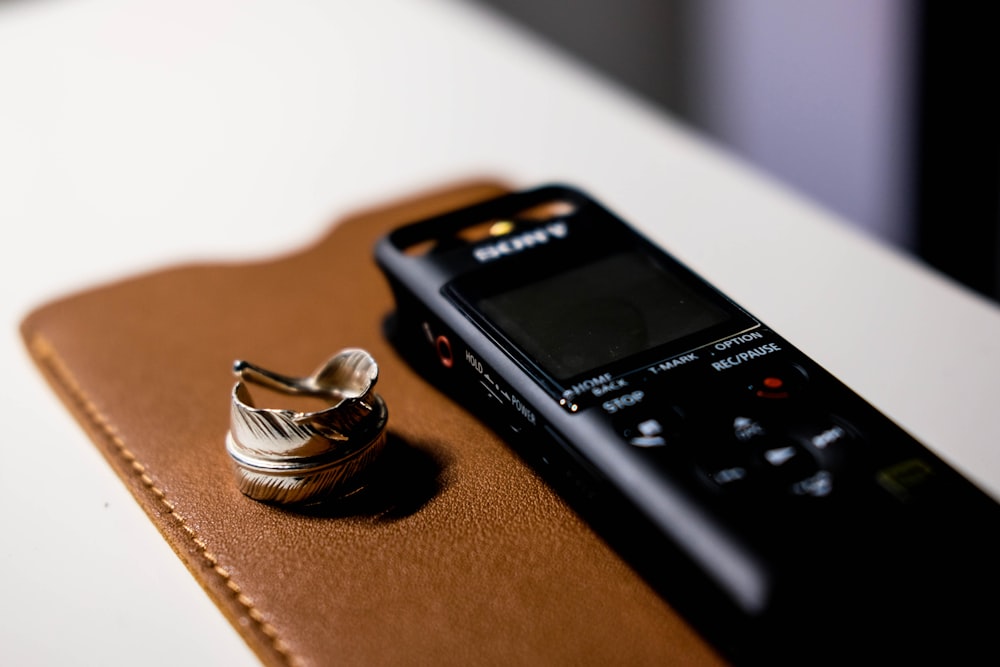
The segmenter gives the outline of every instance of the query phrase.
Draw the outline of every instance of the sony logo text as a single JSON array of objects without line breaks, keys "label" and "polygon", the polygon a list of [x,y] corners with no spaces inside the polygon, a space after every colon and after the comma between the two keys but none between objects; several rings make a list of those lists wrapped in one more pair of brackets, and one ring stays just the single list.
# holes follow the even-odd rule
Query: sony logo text
[{"label": "sony logo text", "polygon": [[502,257],[518,253],[530,248],[547,243],[552,240],[565,238],[568,234],[568,225],[564,222],[553,222],[543,226],[517,235],[513,235],[492,243],[475,248],[473,253],[477,261],[484,263],[498,259]]}]

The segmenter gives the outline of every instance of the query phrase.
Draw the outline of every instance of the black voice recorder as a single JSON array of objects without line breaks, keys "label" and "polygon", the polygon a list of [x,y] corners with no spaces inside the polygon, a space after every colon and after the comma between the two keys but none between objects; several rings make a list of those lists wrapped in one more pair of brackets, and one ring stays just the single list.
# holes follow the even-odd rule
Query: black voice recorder
[{"label": "black voice recorder", "polygon": [[974,655],[991,648],[997,623],[1000,512],[995,502],[791,344],[584,194],[566,187],[552,186],[511,195],[400,228],[378,242],[376,255],[398,302],[392,336],[414,362],[477,414],[488,420],[583,513],[616,534],[608,540],[731,658],[812,664],[877,654],[890,659],[959,653]]}]

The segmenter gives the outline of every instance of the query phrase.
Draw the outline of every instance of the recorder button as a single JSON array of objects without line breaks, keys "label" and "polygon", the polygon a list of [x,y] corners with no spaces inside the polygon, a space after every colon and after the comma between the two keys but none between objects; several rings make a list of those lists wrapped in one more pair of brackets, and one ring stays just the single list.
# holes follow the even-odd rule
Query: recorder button
[{"label": "recorder button", "polygon": [[777,483],[784,483],[804,478],[814,474],[818,469],[816,462],[808,453],[798,446],[789,442],[780,442],[759,451],[760,461],[770,480]]},{"label": "recorder button", "polygon": [[677,406],[672,406],[653,414],[645,411],[626,420],[619,420],[617,424],[617,430],[627,443],[634,447],[645,448],[654,448],[663,447],[676,441],[679,433],[682,414]]},{"label": "recorder button", "polygon": [[831,420],[820,425],[808,431],[805,436],[810,446],[820,451],[825,451],[837,448],[842,446],[853,439],[852,435],[846,427],[840,424],[838,420],[831,419]]},{"label": "recorder button", "polygon": [[796,364],[781,364],[768,368],[762,372],[756,373],[748,377],[746,387],[750,394],[756,398],[768,401],[779,401],[796,397],[800,395],[807,378],[805,371]]},{"label": "recorder button", "polygon": [[737,441],[742,442],[749,442],[761,439],[767,435],[768,431],[760,422],[750,417],[742,416],[737,416],[733,421],[732,426],[733,434]]},{"label": "recorder button", "polygon": [[843,420],[833,415],[818,416],[806,422],[793,426],[789,429],[790,434],[799,442],[819,461],[824,468],[835,469],[842,467],[851,451],[851,444],[858,439],[854,429]]},{"label": "recorder button", "polygon": [[739,466],[734,466],[716,470],[712,472],[708,473],[709,478],[720,487],[727,489],[732,489],[743,486],[746,482],[747,474],[746,468]]},{"label": "recorder button", "polygon": [[649,419],[639,423],[635,430],[640,434],[630,438],[629,443],[634,446],[643,447],[663,446],[667,443],[663,435],[663,428],[659,421],[655,419]]},{"label": "recorder button", "polygon": [[791,491],[794,495],[812,497],[827,497],[833,490],[833,476],[829,471],[821,470],[814,474],[798,481],[791,485]]},{"label": "recorder button", "polygon": [[781,446],[768,449],[763,452],[763,456],[766,462],[772,466],[783,466],[794,459],[799,454],[794,446]]}]

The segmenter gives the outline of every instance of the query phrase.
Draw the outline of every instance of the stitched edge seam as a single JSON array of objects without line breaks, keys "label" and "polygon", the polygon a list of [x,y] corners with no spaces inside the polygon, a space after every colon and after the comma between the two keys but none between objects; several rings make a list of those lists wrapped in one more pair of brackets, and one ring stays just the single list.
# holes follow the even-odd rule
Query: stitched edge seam
[{"label": "stitched edge seam", "polygon": [[278,635],[276,628],[266,620],[263,614],[248,596],[243,593],[241,588],[209,549],[206,543],[187,522],[184,516],[177,511],[174,504],[157,485],[146,468],[128,447],[109,421],[89,399],[55,349],[42,335],[32,335],[29,346],[38,361],[48,369],[53,377],[63,388],[93,426],[113,447],[115,452],[128,463],[131,470],[177,523],[198,550],[201,556],[245,610],[247,615],[270,642],[273,649],[291,665],[297,665],[301,662],[290,653],[290,648]]}]

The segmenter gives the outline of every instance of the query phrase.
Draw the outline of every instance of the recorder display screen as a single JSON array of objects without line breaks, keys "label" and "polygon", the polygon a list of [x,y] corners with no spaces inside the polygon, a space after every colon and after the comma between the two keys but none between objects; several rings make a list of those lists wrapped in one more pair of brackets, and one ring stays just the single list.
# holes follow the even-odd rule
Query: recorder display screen
[{"label": "recorder display screen", "polygon": [[478,308],[492,323],[552,377],[561,381],[678,340],[726,321],[730,317],[727,312],[675,278],[646,255],[635,250],[608,255],[598,260],[510,290],[486,296],[477,301]]}]

